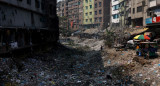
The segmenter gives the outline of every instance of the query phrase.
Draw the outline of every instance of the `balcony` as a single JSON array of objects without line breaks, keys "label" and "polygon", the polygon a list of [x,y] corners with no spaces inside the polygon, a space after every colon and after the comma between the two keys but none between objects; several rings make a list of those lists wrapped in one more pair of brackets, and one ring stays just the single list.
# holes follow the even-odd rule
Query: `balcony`
[{"label": "balcony", "polygon": [[149,0],[149,8],[152,8],[157,6],[160,5],[160,0]]}]

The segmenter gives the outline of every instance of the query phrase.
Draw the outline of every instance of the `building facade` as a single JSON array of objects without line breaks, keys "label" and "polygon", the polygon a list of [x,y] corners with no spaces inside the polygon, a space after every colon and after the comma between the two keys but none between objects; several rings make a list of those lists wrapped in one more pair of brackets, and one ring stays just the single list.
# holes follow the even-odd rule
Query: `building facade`
[{"label": "building facade", "polygon": [[59,25],[60,29],[68,29],[69,28],[68,24],[69,26],[68,20],[69,22],[68,17],[68,0],[62,0],[64,1],[59,1],[57,4],[57,14],[59,18]]},{"label": "building facade", "polygon": [[126,16],[125,14],[126,25],[127,27],[131,27],[131,0],[126,0],[126,6],[125,4],[126,10]]},{"label": "building facade", "polygon": [[63,0],[65,1],[59,1],[57,4],[57,14],[59,17],[68,16],[68,0]]},{"label": "building facade", "polygon": [[145,19],[149,16],[147,14],[148,4],[148,0],[131,0],[131,17],[132,27],[139,26],[146,26],[145,21]]},{"label": "building facade", "polygon": [[119,4],[119,0],[112,0],[111,5],[112,6],[111,13],[111,25],[112,27],[116,27],[120,25],[119,22],[120,24],[119,18],[120,14],[119,11],[120,5]]},{"label": "building facade", "polygon": [[69,28],[72,30],[78,30],[82,25],[83,14],[82,16],[83,10],[82,12],[83,8],[83,5],[82,0],[69,0],[68,3],[68,18],[69,22],[68,20],[69,24]]},{"label": "building facade", "polygon": [[119,7],[120,5],[119,10],[119,15],[120,13],[119,19],[120,23],[120,27],[125,28],[132,26],[131,25],[131,21],[130,23],[131,19],[131,0],[119,0]]},{"label": "building facade", "polygon": [[102,1],[95,0],[94,6],[95,4],[94,8],[95,6],[94,11],[94,19],[95,17],[94,21],[95,19],[94,27],[99,28],[100,28],[104,29],[108,27],[110,23],[110,1],[112,0],[100,0]]},{"label": "building facade", "polygon": [[[65,14],[69,16],[66,16],[68,19],[68,25],[69,25],[68,27],[73,30],[76,30],[84,28],[88,29],[89,28],[103,28],[101,29],[107,28],[110,24],[110,6],[111,0],[100,0],[102,1],[96,0],[68,0],[66,1],[67,0],[58,2],[57,7],[57,14],[62,17],[64,16],[65,17]],[[68,6],[63,5],[62,3],[66,2],[65,3],[67,2]],[[68,7],[68,11],[67,9],[66,12],[65,13],[65,8],[66,10]]]},{"label": "building facade", "polygon": [[83,0],[83,24],[84,28],[93,28],[94,26],[94,0]]},{"label": "building facade", "polygon": [[34,44],[43,43],[49,41],[49,40],[56,41],[58,40],[59,33],[58,26],[58,19],[56,13],[56,1],[50,0],[8,0],[0,0],[0,23],[0,34],[1,32],[0,39],[0,46],[2,50],[3,51],[7,50],[7,51],[12,48],[19,47],[30,46]]}]

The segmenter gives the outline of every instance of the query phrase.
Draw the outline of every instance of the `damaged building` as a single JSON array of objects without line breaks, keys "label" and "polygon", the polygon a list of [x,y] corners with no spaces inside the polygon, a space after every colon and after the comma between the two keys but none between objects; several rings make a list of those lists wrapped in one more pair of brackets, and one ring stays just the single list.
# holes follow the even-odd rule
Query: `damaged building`
[{"label": "damaged building", "polygon": [[57,42],[59,35],[58,23],[58,19],[56,13],[56,0],[0,0],[0,43],[0,53],[11,51],[14,49],[16,49],[28,47],[32,47],[33,45],[37,45],[50,42]]}]

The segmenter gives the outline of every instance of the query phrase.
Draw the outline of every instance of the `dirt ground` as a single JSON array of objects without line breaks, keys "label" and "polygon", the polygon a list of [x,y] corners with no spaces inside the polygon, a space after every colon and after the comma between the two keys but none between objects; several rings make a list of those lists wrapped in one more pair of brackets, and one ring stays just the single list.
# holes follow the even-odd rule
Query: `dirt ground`
[{"label": "dirt ground", "polygon": [[[117,72],[121,72],[122,74],[122,75],[127,76],[125,75],[130,76],[131,76],[131,80],[135,82],[137,82],[144,86],[160,86],[160,81],[159,83],[160,77],[160,61],[159,57],[157,58],[155,58],[147,60],[142,57],[137,56],[135,52],[135,50],[118,51],[115,50],[117,49],[111,48],[112,49],[106,48],[105,49],[103,52],[104,56],[103,54],[102,60],[103,58],[104,67],[112,66],[119,67],[118,69],[120,70],[114,70]],[[117,76],[121,76],[121,75],[117,75],[115,74],[117,78]],[[112,71],[109,72],[113,73]],[[116,67],[115,69],[117,69]]]},{"label": "dirt ground", "polygon": [[[131,50],[129,49],[125,51],[116,51],[116,49],[115,48],[111,48],[105,47],[103,43],[101,43],[105,41],[103,40],[99,40],[99,41],[94,39],[85,40],[81,40],[81,42],[78,38],[79,42],[78,43],[82,45],[80,46],[85,46],[84,44],[88,45],[91,49],[96,50],[100,50],[100,47],[103,46],[103,51],[101,51],[102,59],[104,68],[108,69],[107,70],[106,72],[116,79],[126,79],[126,77],[130,77],[131,81],[135,83],[132,85],[145,86],[160,86],[160,81],[159,83],[160,77],[160,61],[159,57],[157,58],[152,58],[148,60],[147,60],[142,57],[137,56],[135,50]],[[98,47],[91,48],[95,45]],[[77,41],[78,40],[74,37],[75,40]],[[87,42],[85,41],[87,40]],[[76,43],[78,42],[74,42]],[[91,46],[92,44],[93,46]],[[94,42],[95,41],[97,42]]]},{"label": "dirt ground", "polygon": [[137,56],[136,57],[135,50],[118,51],[117,52],[115,48],[109,48],[104,46],[104,40],[92,39],[81,39],[77,37],[68,37],[70,38],[61,39],[61,44],[59,45],[55,48],[50,49],[47,51],[36,54],[33,55],[23,59],[19,60],[23,67],[21,71],[19,71],[17,67],[12,58],[0,58],[0,86],[160,86],[160,61],[159,57],[157,58],[147,60]]}]

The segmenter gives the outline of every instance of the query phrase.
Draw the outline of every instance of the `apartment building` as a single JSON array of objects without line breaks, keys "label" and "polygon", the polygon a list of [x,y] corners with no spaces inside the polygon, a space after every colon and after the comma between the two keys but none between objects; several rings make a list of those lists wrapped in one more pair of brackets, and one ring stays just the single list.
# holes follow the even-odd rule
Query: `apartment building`
[{"label": "apartment building", "polygon": [[126,28],[130,26],[131,24],[130,20],[131,22],[131,14],[130,16],[131,10],[131,0],[119,0],[119,4],[120,8],[119,6],[119,12],[120,16],[119,17],[120,25],[122,28]]},{"label": "apartment building", "polygon": [[62,29],[68,29],[69,28],[68,24],[69,26],[68,19],[68,0],[62,0],[64,1],[59,1],[57,4],[57,14],[59,18],[59,27]]},{"label": "apartment building", "polygon": [[124,27],[126,23],[125,20],[126,22],[125,17],[126,13],[126,9],[125,4],[126,6],[126,1],[124,0],[119,0],[119,15],[120,13],[119,18],[121,28],[122,27]]},{"label": "apartment building", "polygon": [[119,10],[120,6],[119,4],[119,0],[112,0],[111,3],[112,8],[111,9],[111,26],[114,27],[118,27],[120,24],[119,18],[120,16]]},{"label": "apartment building", "polygon": [[100,28],[104,29],[108,27],[110,23],[110,1],[112,0],[104,0],[98,1],[100,0],[95,0],[94,3],[94,19],[95,17],[94,21],[95,19],[94,23],[94,27],[99,28]]},{"label": "apartment building", "polygon": [[148,0],[131,0],[131,13],[132,27],[139,26],[146,26],[145,20],[148,16],[147,15],[148,4]]},{"label": "apartment building", "polygon": [[57,4],[57,13],[59,17],[68,16],[68,0],[62,0],[64,1],[59,1]]},{"label": "apartment building", "polygon": [[160,21],[159,16],[160,18],[160,9],[159,4],[160,6],[160,1],[158,0],[149,0],[148,5],[148,9],[147,10],[149,18],[146,19],[146,24],[148,24],[159,23]]},{"label": "apartment building", "polygon": [[126,6],[125,4],[126,10],[126,16],[125,14],[126,25],[127,27],[131,27],[131,0],[126,0]]},{"label": "apartment building", "polygon": [[[94,28],[94,20],[95,22],[94,18],[94,14],[95,16],[94,11],[94,0],[83,0],[83,27],[86,28]],[[101,18],[101,20],[102,20],[102,19]]]},{"label": "apartment building", "polygon": [[68,3],[68,16],[69,22],[68,20],[69,24],[69,28],[72,30],[77,30],[82,26],[83,16],[83,4],[82,0],[69,0]]},{"label": "apartment building", "polygon": [[[69,28],[73,30],[77,30],[83,28],[96,28],[94,27],[99,28],[107,28],[110,24],[110,4],[111,0],[100,0],[102,1],[96,0],[66,0],[58,2],[57,7],[57,14],[62,17],[66,15],[67,15],[69,16],[65,16],[68,18]],[[69,6],[64,6],[66,5],[62,3],[67,3],[68,5]],[[65,8],[66,10],[68,7],[68,11],[67,9],[66,12],[65,13]]]},{"label": "apartment building", "polygon": [[[2,49],[2,51],[8,50],[10,48],[14,48],[14,47],[10,45],[14,45],[17,47],[31,46],[32,44],[36,44],[45,42],[49,40],[51,41],[52,40],[57,41],[58,39],[59,32],[58,29],[58,19],[56,15],[56,0],[14,0],[0,0],[0,23],[0,49]],[[47,34],[46,36],[41,36],[44,35]]]}]

